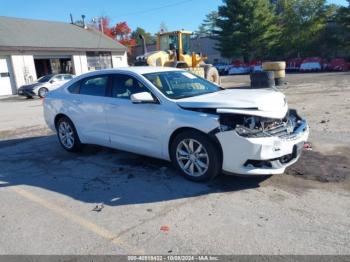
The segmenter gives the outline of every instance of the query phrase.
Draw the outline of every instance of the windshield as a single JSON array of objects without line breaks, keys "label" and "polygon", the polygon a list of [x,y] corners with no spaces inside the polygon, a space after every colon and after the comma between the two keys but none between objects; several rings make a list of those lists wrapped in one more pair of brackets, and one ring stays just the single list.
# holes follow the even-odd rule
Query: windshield
[{"label": "windshield", "polygon": [[178,41],[178,37],[179,36],[170,34],[165,34],[160,36],[160,50],[165,51],[170,49],[175,48],[177,49]]},{"label": "windshield", "polygon": [[51,79],[53,75],[45,75],[47,76],[43,76],[38,79],[37,82],[42,83],[47,82]]},{"label": "windshield", "polygon": [[163,94],[172,99],[178,99],[195,96],[216,92],[221,90],[220,87],[212,83],[189,72],[183,71],[171,71],[167,72],[161,72],[144,74],[143,76],[145,77],[159,89]]}]

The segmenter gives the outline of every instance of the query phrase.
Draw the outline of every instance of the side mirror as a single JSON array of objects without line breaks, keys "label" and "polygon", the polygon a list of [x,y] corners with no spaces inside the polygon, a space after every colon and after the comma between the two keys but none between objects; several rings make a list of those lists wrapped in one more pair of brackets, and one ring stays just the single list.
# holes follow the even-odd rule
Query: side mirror
[{"label": "side mirror", "polygon": [[51,83],[51,84],[55,82],[55,80],[53,79],[48,82]]},{"label": "side mirror", "polygon": [[131,95],[130,100],[131,98],[132,103],[155,103],[155,101],[152,95],[148,92],[139,92],[141,93],[136,93]]}]

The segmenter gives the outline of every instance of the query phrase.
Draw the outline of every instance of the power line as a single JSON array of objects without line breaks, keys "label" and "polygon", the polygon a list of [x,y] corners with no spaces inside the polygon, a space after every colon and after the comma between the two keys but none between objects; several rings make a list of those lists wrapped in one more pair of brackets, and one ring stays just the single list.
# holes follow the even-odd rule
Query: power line
[{"label": "power line", "polygon": [[[128,16],[131,15],[135,15],[140,14],[147,13],[155,11],[166,8],[183,4],[188,3],[194,0],[183,0],[175,3],[174,3],[158,7],[144,10],[140,11],[134,12],[118,15],[118,17]],[[117,18],[115,17],[110,17],[113,18]]]}]

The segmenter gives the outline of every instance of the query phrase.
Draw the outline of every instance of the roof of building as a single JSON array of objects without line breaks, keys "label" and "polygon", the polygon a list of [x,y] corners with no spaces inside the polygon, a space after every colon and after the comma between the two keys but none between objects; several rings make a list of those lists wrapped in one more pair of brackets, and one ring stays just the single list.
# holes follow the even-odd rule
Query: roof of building
[{"label": "roof of building", "polygon": [[0,50],[42,50],[59,51],[63,50],[76,51],[125,51],[126,47],[98,31],[90,27],[86,28],[73,24],[61,22],[37,20],[17,18],[7,17],[0,16]]}]

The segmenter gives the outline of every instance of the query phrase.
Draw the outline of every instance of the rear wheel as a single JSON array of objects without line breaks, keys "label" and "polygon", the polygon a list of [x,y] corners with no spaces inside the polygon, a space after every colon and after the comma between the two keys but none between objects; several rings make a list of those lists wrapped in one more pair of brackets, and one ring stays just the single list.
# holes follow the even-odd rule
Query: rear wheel
[{"label": "rear wheel", "polygon": [[193,181],[204,181],[215,177],[221,173],[221,159],[219,151],[213,142],[205,135],[196,131],[186,131],[176,136],[171,145],[170,151],[173,164],[180,170],[183,176]]},{"label": "rear wheel", "polygon": [[65,150],[72,152],[77,152],[81,150],[82,146],[82,145],[79,138],[75,128],[72,122],[69,118],[65,117],[61,117],[58,121],[56,126],[58,138],[61,145]]}]

